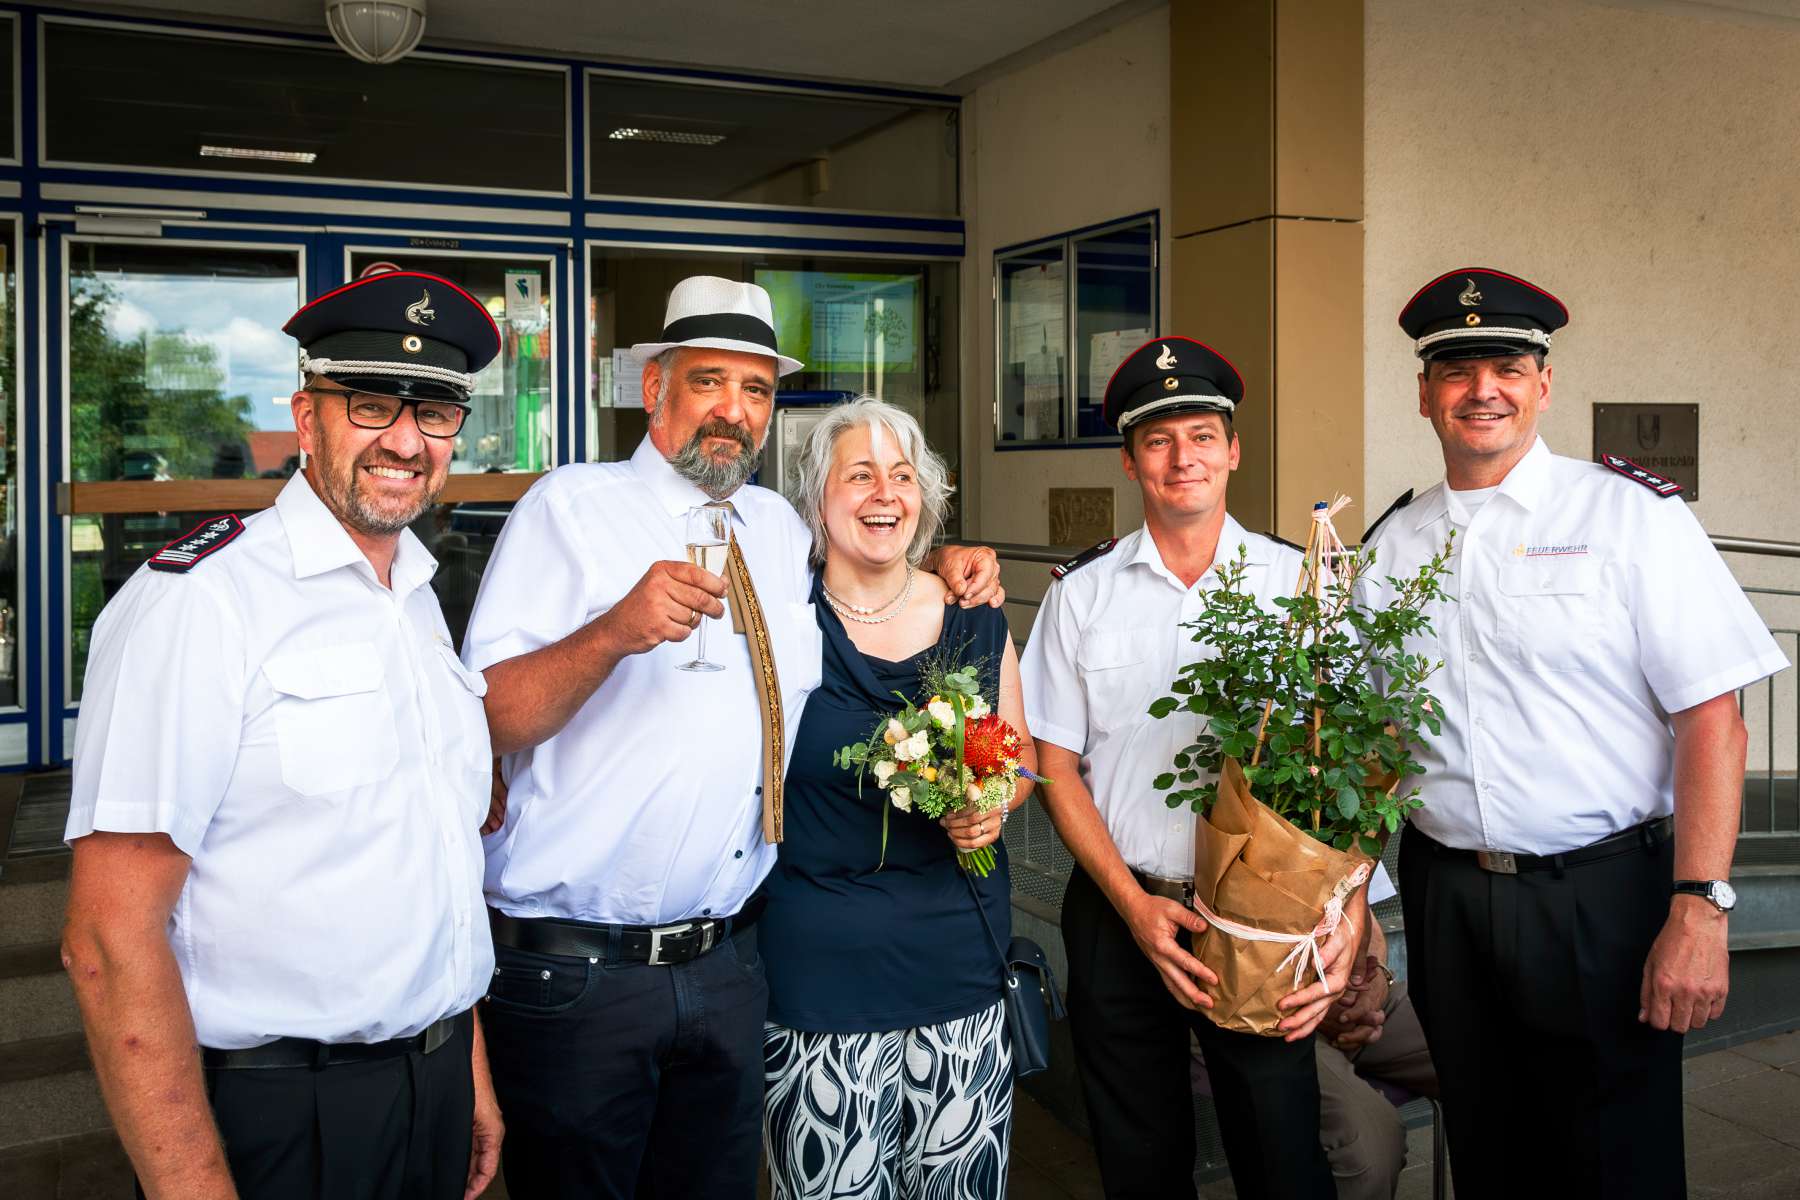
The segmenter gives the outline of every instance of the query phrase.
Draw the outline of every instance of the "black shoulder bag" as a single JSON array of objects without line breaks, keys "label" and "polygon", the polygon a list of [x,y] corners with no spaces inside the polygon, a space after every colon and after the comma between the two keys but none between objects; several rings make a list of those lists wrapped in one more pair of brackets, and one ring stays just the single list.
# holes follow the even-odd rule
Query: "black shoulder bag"
[{"label": "black shoulder bag", "polygon": [[1066,1012],[1055,987],[1053,975],[1041,946],[1028,938],[1014,937],[1004,952],[1000,947],[972,879],[965,870],[964,876],[977,912],[1001,966],[1005,1020],[1010,1041],[1015,1076],[1021,1078],[1046,1070],[1050,1059],[1050,1019],[1062,1020]]}]

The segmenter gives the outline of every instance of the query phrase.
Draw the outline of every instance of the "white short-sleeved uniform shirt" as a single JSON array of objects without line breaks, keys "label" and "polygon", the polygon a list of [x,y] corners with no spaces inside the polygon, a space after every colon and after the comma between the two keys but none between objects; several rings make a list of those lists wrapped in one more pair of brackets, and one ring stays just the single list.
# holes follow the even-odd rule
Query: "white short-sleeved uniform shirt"
[{"label": "white short-sleeved uniform shirt", "polygon": [[1442,708],[1444,731],[1414,749],[1426,771],[1419,779],[1425,806],[1410,818],[1429,836],[1448,847],[1548,854],[1573,850],[1674,810],[1674,746],[1670,715],[1780,671],[1787,661],[1687,506],[1595,464],[1552,455],[1541,438],[1476,510],[1442,482],[1387,518],[1372,540],[1378,561],[1367,577],[1375,604],[1392,594],[1384,577],[1414,574],[1456,532],[1448,601],[1428,607],[1436,637],[1416,639],[1408,649],[1445,663],[1426,685]]},{"label": "white short-sleeved uniform shirt", "polygon": [[[1159,720],[1147,714],[1152,701],[1167,694],[1180,669],[1208,652],[1181,623],[1197,618],[1205,605],[1205,592],[1218,586],[1217,565],[1189,588],[1166,566],[1148,529],[1140,527],[1103,555],[1071,571],[1047,591],[1020,665],[1026,718],[1033,736],[1079,754],[1083,778],[1114,842],[1129,867],[1164,878],[1185,878],[1193,872],[1194,813],[1186,807],[1171,810],[1151,782],[1170,768],[1175,754],[1196,739],[1201,718],[1181,710]],[[1272,613],[1274,600],[1294,593],[1302,556],[1290,547],[1249,531],[1227,515],[1219,540],[1215,563],[1233,563],[1244,548],[1247,571],[1244,585]]]},{"label": "white short-sleeved uniform shirt", "polygon": [[[700,674],[677,669],[697,653],[694,637],[624,659],[561,731],[537,747],[506,757],[509,803],[504,827],[488,837],[487,894],[491,905],[515,917],[557,917],[604,923],[653,924],[736,913],[773,865],[776,848],[763,842],[761,721],[748,640],[733,631],[729,614],[709,624],[705,654],[724,670]],[[478,670],[559,641],[619,603],[657,560],[685,560],[685,514],[711,498],[674,472],[647,437],[627,463],[564,465],[535,484],[510,515],[483,579],[464,646],[465,662]],[[731,495],[734,528],[771,633],[790,753],[805,699],[820,681],[821,642],[810,594],[809,532],[780,493],[748,485]]]},{"label": "white short-sleeved uniform shirt", "polygon": [[490,756],[480,676],[460,665],[430,582],[437,565],[410,531],[402,533],[388,589],[303,475],[294,476],[270,509],[249,517],[242,534],[180,575],[141,568],[106,606],[94,626],[77,731],[67,839],[99,831],[165,833],[192,861],[169,931],[201,1045],[234,1050],[290,1035],[330,1042],[374,1042],[413,1035],[438,1019],[470,1008],[486,990],[494,966],[480,890],[482,859],[478,829],[487,811]]}]

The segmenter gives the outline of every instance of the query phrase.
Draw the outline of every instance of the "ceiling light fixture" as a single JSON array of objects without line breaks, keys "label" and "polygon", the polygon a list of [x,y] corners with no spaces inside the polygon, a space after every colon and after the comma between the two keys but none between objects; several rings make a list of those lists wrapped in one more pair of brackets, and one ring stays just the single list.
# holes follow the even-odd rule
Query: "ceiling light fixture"
[{"label": "ceiling light fixture", "polygon": [[608,135],[610,140],[638,141],[671,144],[707,146],[715,145],[725,140],[725,135],[684,131],[649,129],[633,127],[618,127]]},{"label": "ceiling light fixture", "polygon": [[328,29],[341,48],[362,62],[379,65],[397,61],[415,49],[422,38],[426,22],[426,0],[325,0],[325,12]]},{"label": "ceiling light fixture", "polygon": [[199,151],[200,156],[207,157],[306,164],[315,163],[317,156],[316,152],[306,151],[280,150],[203,144]]}]

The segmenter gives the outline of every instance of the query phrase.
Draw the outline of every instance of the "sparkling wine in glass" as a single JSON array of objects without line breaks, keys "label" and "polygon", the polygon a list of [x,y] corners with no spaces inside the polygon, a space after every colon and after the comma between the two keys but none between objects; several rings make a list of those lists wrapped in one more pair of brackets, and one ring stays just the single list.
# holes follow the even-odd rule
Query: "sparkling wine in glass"
[{"label": "sparkling wine in glass", "polygon": [[[686,548],[690,563],[716,575],[723,576],[726,570],[729,539],[729,509],[721,505],[702,505],[689,510],[686,520]],[[713,672],[723,670],[723,665],[707,661],[705,650],[706,628],[710,619],[702,615],[697,628],[696,658],[680,665],[679,669],[697,672]]]}]

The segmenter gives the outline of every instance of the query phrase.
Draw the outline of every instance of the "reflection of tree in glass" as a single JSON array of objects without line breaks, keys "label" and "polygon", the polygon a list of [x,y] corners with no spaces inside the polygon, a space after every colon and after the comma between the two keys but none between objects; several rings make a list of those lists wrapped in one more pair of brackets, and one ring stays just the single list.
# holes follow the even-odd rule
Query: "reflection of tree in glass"
[{"label": "reflection of tree in glass", "polygon": [[69,321],[70,448],[72,479],[79,481],[169,478],[242,478],[250,473],[246,438],[254,428],[250,396],[225,396],[221,385],[225,377],[215,345],[177,331],[148,331],[133,338],[117,338],[107,327],[107,315],[117,301],[112,288],[92,276],[77,276],[71,281]]},{"label": "reflection of tree in glass", "polygon": [[880,336],[889,347],[898,347],[906,333],[906,322],[902,315],[896,308],[886,307],[879,310],[870,309],[865,321],[865,333],[872,337]]}]

